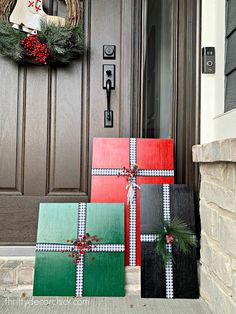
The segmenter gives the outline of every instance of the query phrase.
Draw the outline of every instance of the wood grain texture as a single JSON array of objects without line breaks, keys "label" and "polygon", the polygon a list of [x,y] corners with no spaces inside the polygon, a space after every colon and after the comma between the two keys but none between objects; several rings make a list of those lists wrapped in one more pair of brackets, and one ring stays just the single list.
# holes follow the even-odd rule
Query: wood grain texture
[{"label": "wood grain texture", "polygon": [[131,137],[131,130],[132,100],[132,93],[131,82],[133,82],[133,67],[129,66],[132,64],[133,33],[134,29],[133,19],[134,13],[134,0],[121,0],[121,44],[121,65],[120,74],[122,78],[120,84],[121,84],[120,89],[120,128],[119,137]]},{"label": "wood grain texture", "polygon": [[[165,266],[161,258],[157,253],[155,247],[155,243],[141,242],[141,293],[142,297],[151,298],[149,297],[166,298],[166,291]],[[196,252],[195,248],[190,249],[188,253],[184,254],[180,252],[173,246],[173,256],[174,260],[173,265],[173,274],[174,298],[199,298],[197,271]],[[158,228],[162,226],[164,222],[163,211],[163,196],[162,185],[141,185],[141,234],[155,234]],[[191,188],[185,185],[170,185],[170,204],[171,220],[175,217],[185,222],[192,231],[195,232],[194,203],[193,196],[193,192]]]},{"label": "wood grain texture", "polygon": [[67,253],[63,254],[60,252],[36,252],[36,259],[35,270],[34,285],[33,296],[75,296],[76,278],[76,264],[72,262],[70,258],[68,258]]},{"label": "wood grain texture", "polygon": [[35,66],[28,65],[27,69],[26,94],[26,113],[25,136],[25,149],[24,172],[24,195],[30,196],[37,195],[45,195],[46,191],[46,185],[45,187],[47,171],[46,169],[47,155],[47,142],[48,94],[48,68],[40,65],[35,72]]},{"label": "wood grain texture", "polygon": [[[85,254],[84,275],[84,296],[124,296],[125,293],[124,288],[125,281],[124,264],[125,260],[124,256],[124,252],[90,252]],[[100,238],[98,244],[124,244],[124,204],[119,204],[91,203],[87,205],[86,224],[86,231],[91,235],[95,235]],[[90,262],[90,257],[94,259]]]},{"label": "wood grain texture", "polygon": [[[127,203],[127,182],[125,177],[109,176],[105,175],[92,175],[91,202],[119,202],[126,203],[126,258],[126,265],[129,265],[129,251],[130,217],[129,219],[130,209]],[[136,156],[136,161],[140,170],[143,169],[148,170],[152,169],[161,170],[174,170],[173,149],[173,141],[170,139],[137,139]],[[95,138],[93,142],[93,168],[116,168],[121,169],[125,167],[129,169],[130,165],[130,155],[129,138]],[[136,265],[140,265],[140,192],[137,188],[136,203],[136,216],[135,220],[136,228],[135,232],[136,236]],[[144,176],[138,175],[136,183],[138,185],[146,183],[174,183],[174,176]]]},{"label": "wood grain texture", "polygon": [[[0,144],[4,143],[5,149],[0,151],[0,194],[5,196],[0,200],[0,216],[6,225],[8,221],[14,224],[5,227],[10,240],[16,243],[23,241],[32,243],[36,232],[29,225],[31,219],[36,229],[34,212],[37,212],[37,205],[33,200],[36,194],[43,200],[48,196],[67,200],[88,198],[90,191],[90,173],[92,149],[92,140],[94,136],[128,136],[141,137],[141,80],[142,10],[142,0],[87,0],[82,2],[87,51],[80,62],[75,64],[78,74],[74,70],[68,87],[69,75],[67,73],[65,82],[59,73],[63,74],[64,69],[60,69],[57,76],[55,69],[50,69],[45,80],[30,83],[27,76],[32,77],[33,73],[23,68],[18,72],[18,66],[1,58],[0,64],[6,79],[3,83],[9,80],[11,88],[0,94],[1,118],[5,120],[1,125]],[[176,84],[173,97],[176,114],[173,135],[176,141],[177,181],[197,184],[197,167],[191,163],[191,146],[198,142],[198,121],[196,81],[197,74],[195,70],[197,26],[197,0],[180,0],[174,2],[175,34],[174,40],[176,48],[175,53],[176,58],[174,80]],[[106,62],[116,64],[117,84],[116,90],[112,92],[111,106],[114,111],[115,127],[111,129],[103,129],[103,112],[106,107],[106,96],[101,87],[102,81],[102,64],[105,63],[102,58],[102,44],[117,44],[117,59]],[[6,194],[25,195],[32,196],[32,201],[27,201],[25,205],[19,201],[29,228],[20,234],[19,217],[16,202],[15,217],[11,217],[14,212],[11,199],[6,200]],[[44,4],[46,13],[64,16],[65,8],[62,2],[47,0]],[[70,97],[66,95],[66,90],[73,88],[72,96],[73,104],[71,105]],[[44,86],[47,80],[46,92],[39,96],[38,91]],[[33,106],[39,114],[39,121],[34,125],[35,116]],[[10,107],[5,107],[5,99],[12,99]],[[73,125],[69,125],[67,118],[67,108],[68,116],[72,117]],[[9,230],[16,230],[16,236],[9,234]],[[75,138],[71,137],[70,127],[75,133]],[[2,228],[3,242],[7,239]],[[57,94],[56,89],[60,85],[61,91]],[[65,102],[58,102],[59,95]],[[28,102],[37,101],[37,106]],[[28,170],[24,174],[25,162]],[[6,210],[10,205],[9,217]],[[38,137],[34,127],[38,127]],[[43,120],[46,124],[41,130]],[[65,156],[70,161],[66,164]],[[196,123],[196,131],[192,129]],[[34,89],[29,92],[29,86]]]},{"label": "wood grain texture", "polygon": [[77,201],[85,202],[89,201],[87,196],[63,196],[59,195],[57,196],[49,196],[45,197],[39,196],[1,196],[0,201],[0,241],[1,245],[35,245],[36,241],[37,232],[38,210],[40,203],[50,203],[48,202],[56,203],[60,203],[79,202]]},{"label": "wood grain texture", "polygon": [[[0,237],[0,243],[34,243],[36,232],[36,223],[39,200],[70,201],[88,200],[88,184],[89,144],[88,134],[89,116],[88,110],[89,106],[88,91],[89,91],[88,76],[89,63],[87,50],[85,56],[66,67],[34,66],[35,65],[21,66],[1,56],[0,63],[4,79],[2,83],[2,91],[0,97],[0,173],[0,218],[1,222]],[[51,1],[44,1],[46,13],[65,16],[65,4]],[[87,33],[90,16],[88,12],[89,1],[86,1],[84,12],[84,24]],[[20,198],[11,197],[23,195]],[[89,36],[85,41],[90,41]]]},{"label": "wood grain texture", "polygon": [[[21,185],[22,173],[22,142],[23,118],[23,69],[18,67],[11,61],[1,57],[1,69],[3,78],[1,85],[0,108],[0,195],[6,193],[16,195],[22,193]],[[12,90],[16,91],[13,94]]]},{"label": "wood grain texture", "polygon": [[80,191],[81,150],[83,149],[81,144],[82,138],[81,130],[82,120],[82,105],[81,101],[82,95],[82,67],[81,62],[75,61],[70,66],[63,68],[53,69],[52,74],[52,92],[51,97],[52,101],[51,108],[51,123],[50,128],[51,132],[50,137],[50,175],[49,188],[50,194],[54,192],[58,192],[62,193],[68,191],[75,193]]},{"label": "wood grain texture", "polygon": [[[91,39],[90,43],[91,45],[90,49],[91,53],[90,58],[90,122],[91,120],[90,129],[90,140],[95,136],[101,137],[109,133],[108,137],[118,137],[119,133],[119,105],[120,83],[120,55],[118,52],[115,60],[103,60],[103,44],[111,44],[116,45],[116,51],[120,51],[120,24],[121,0],[100,0],[96,1],[91,1]],[[115,90],[112,90],[111,95],[111,108],[114,112],[114,127],[109,129],[104,128],[104,110],[106,110],[107,104],[106,95],[106,91],[102,89],[102,65],[107,63],[116,64],[116,83]]]},{"label": "wood grain texture", "polygon": [[[33,295],[56,296],[76,296],[76,278],[82,276],[82,289],[81,294],[84,296],[124,296],[124,252],[113,250],[98,252],[90,252],[84,249],[84,261],[81,272],[76,268],[76,264],[72,263],[72,258],[68,258],[67,253],[48,251],[46,252],[36,251],[36,258]],[[80,212],[81,208],[78,203],[73,203],[66,204],[59,203],[55,204],[40,204],[37,243],[42,243],[67,244],[67,239],[72,240],[77,240],[81,224],[85,223],[84,234],[89,233],[90,236],[95,235],[101,240],[95,245],[110,244],[124,244],[124,204],[87,204],[85,218],[84,222],[80,221]],[[79,263],[82,263],[81,258]]]},{"label": "wood grain texture", "polygon": [[[89,115],[89,143],[90,159],[89,169],[91,169],[92,147],[92,143],[93,137],[126,137],[131,135],[132,124],[131,122],[133,109],[135,105],[133,102],[133,67],[136,63],[133,62],[134,44],[133,34],[136,28],[133,20],[135,13],[134,7],[137,1],[131,0],[99,0],[95,1],[91,1],[91,5],[87,13],[91,18],[91,22],[88,27],[88,31],[90,35],[89,46],[90,49],[89,54],[90,61],[89,66],[89,96],[90,100]],[[114,128],[104,128],[104,111],[107,105],[106,92],[102,88],[102,64],[115,64],[116,68],[116,84],[115,89],[111,93],[111,108],[114,112]],[[103,60],[102,49],[105,44],[116,45],[116,60]],[[89,181],[88,185],[90,188],[90,170],[89,173]],[[137,76],[134,77],[136,82]]]}]

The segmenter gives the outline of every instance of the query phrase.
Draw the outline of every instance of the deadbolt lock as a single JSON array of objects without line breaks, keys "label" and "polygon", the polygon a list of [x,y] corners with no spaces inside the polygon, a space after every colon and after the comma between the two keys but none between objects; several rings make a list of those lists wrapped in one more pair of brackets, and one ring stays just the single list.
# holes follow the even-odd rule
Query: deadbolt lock
[{"label": "deadbolt lock", "polygon": [[114,45],[104,45],[103,48],[103,59],[110,59],[114,60],[116,56],[116,46]]}]

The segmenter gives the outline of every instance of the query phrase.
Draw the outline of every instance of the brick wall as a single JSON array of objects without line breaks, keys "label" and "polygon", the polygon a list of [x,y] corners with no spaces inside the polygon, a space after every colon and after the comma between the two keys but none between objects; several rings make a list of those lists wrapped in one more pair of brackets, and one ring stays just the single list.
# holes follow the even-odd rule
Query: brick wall
[{"label": "brick wall", "polygon": [[201,238],[200,282],[200,290],[201,296],[209,305],[213,313],[226,314],[236,313],[236,139],[213,142],[209,144],[193,146],[193,160],[200,163],[201,184],[200,193]]},{"label": "brick wall", "polygon": [[23,257],[19,258],[15,257],[3,258],[0,257],[0,296],[11,296],[26,297],[32,295],[33,282],[34,262],[34,257]]},{"label": "brick wall", "polygon": [[[32,296],[33,284],[33,278],[35,259],[34,257],[0,257],[0,296],[9,297],[19,297],[23,298]],[[126,267],[125,272],[125,284],[126,295],[140,295],[140,267]]]}]

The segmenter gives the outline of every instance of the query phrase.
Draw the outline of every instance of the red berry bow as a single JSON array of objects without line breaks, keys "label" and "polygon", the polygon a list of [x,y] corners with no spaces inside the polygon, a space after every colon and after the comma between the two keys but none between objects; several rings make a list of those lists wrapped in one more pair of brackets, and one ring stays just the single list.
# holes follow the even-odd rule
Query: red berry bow
[{"label": "red berry bow", "polygon": [[166,237],[166,243],[168,244],[172,244],[174,242],[174,238],[172,234],[167,234]]}]

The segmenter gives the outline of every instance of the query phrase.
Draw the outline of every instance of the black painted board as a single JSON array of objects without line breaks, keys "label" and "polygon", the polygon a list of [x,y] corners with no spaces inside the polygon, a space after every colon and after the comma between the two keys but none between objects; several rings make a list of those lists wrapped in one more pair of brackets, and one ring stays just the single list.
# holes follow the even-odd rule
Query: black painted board
[{"label": "black painted board", "polygon": [[166,294],[165,289],[165,269],[164,265],[155,250],[155,243],[141,243],[141,298],[151,298],[155,297],[158,298],[165,298]]},{"label": "black painted board", "polygon": [[[166,287],[165,266],[162,260],[155,250],[155,243],[151,242],[141,242],[141,297],[148,298],[166,298]],[[186,254],[181,253],[172,246],[174,260],[173,265],[173,286],[174,298],[199,298],[197,271],[196,249],[193,248]],[[146,184],[148,185],[141,185],[141,234],[154,234],[159,226],[163,226],[164,221],[163,212],[163,185]],[[171,220],[175,217],[178,218],[187,223],[190,229],[195,232],[194,206],[193,193],[192,188],[185,185],[170,185],[170,208]]]}]

